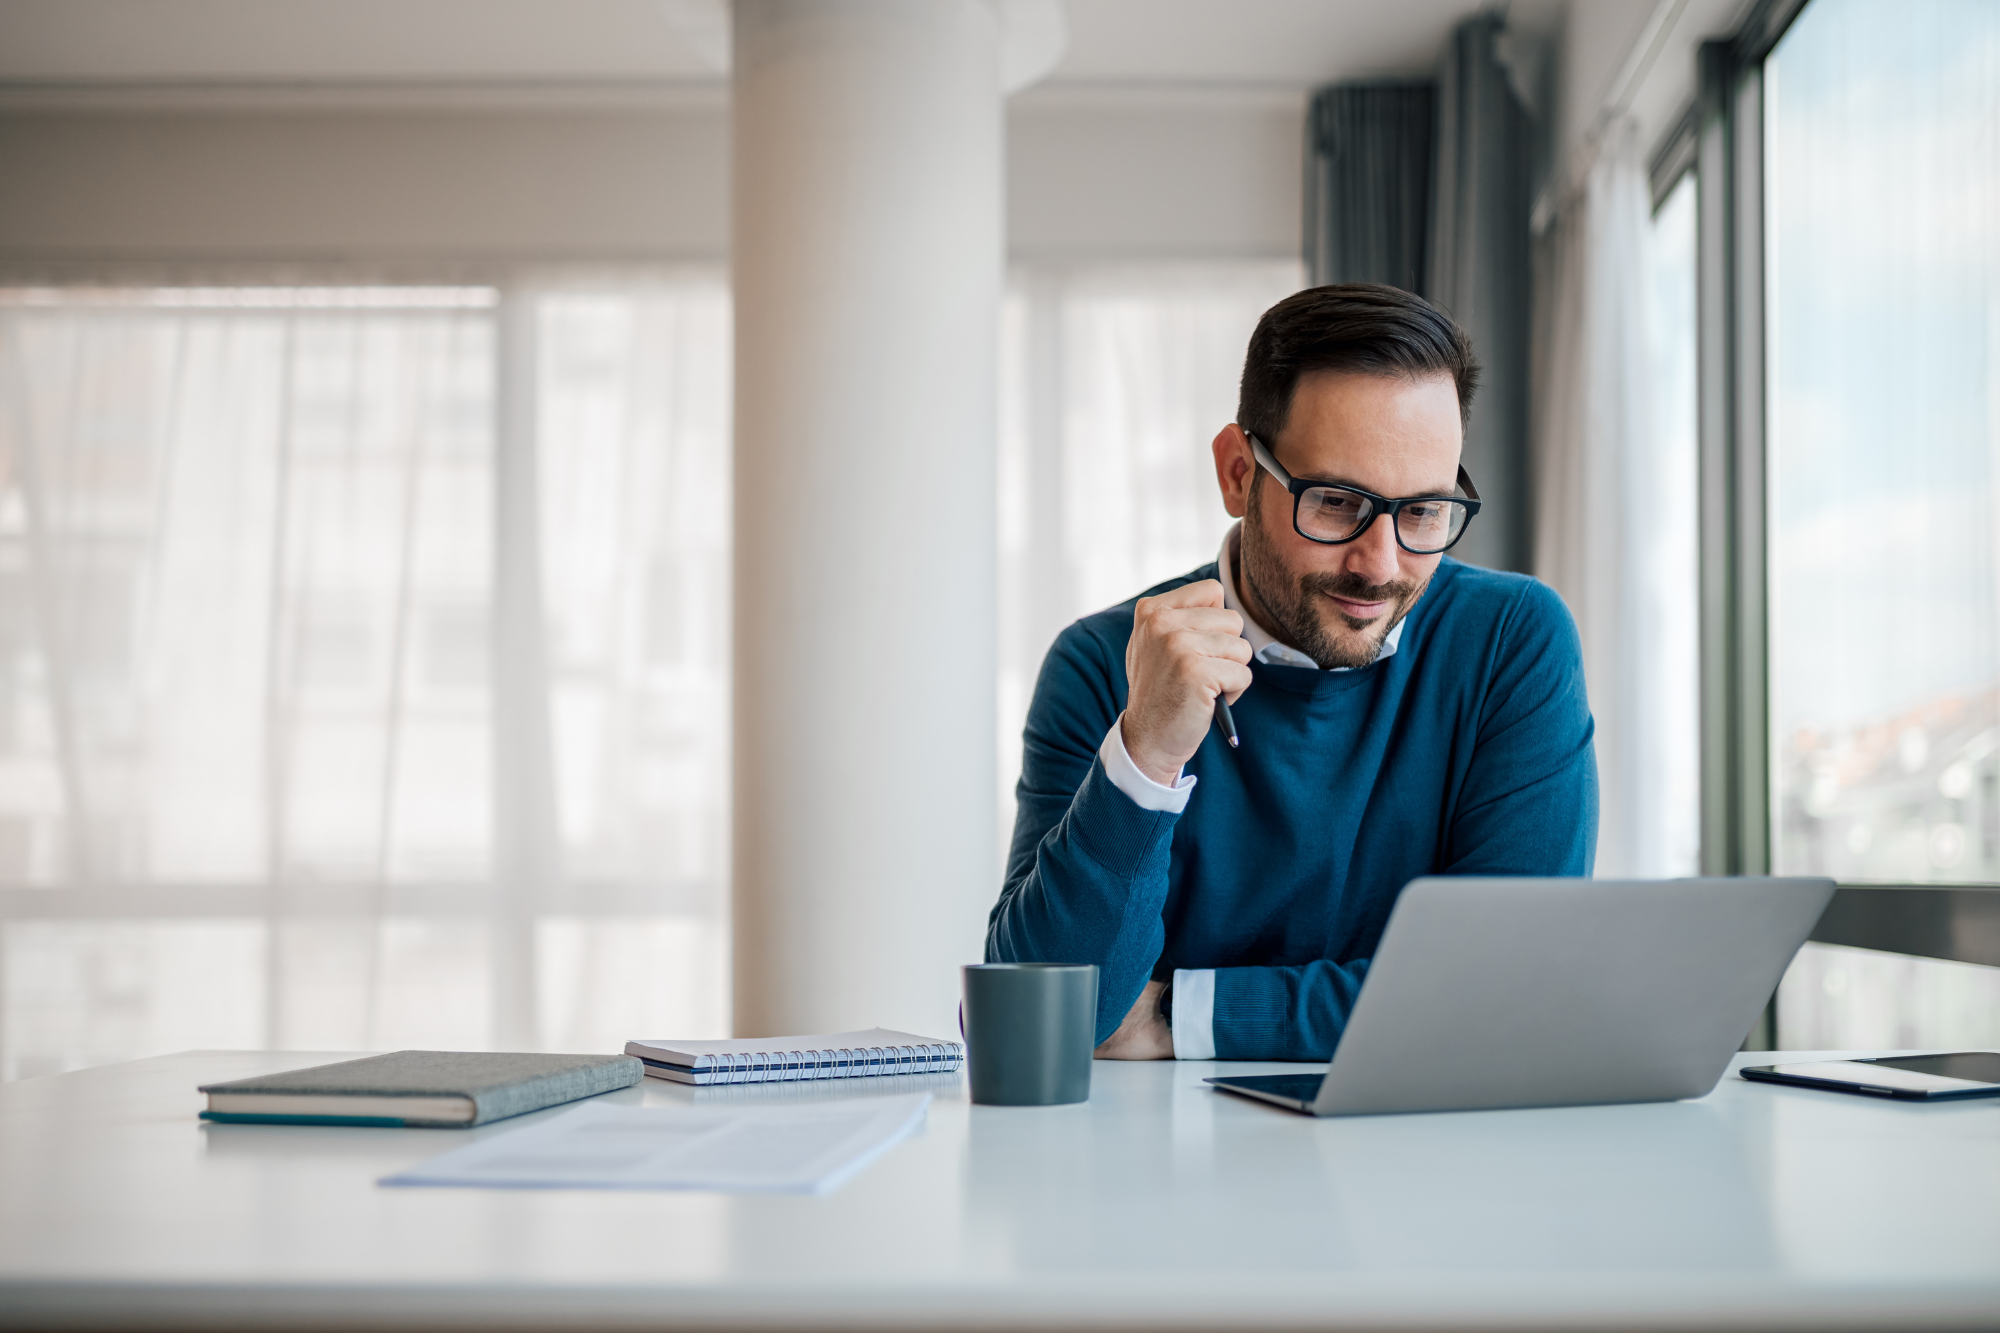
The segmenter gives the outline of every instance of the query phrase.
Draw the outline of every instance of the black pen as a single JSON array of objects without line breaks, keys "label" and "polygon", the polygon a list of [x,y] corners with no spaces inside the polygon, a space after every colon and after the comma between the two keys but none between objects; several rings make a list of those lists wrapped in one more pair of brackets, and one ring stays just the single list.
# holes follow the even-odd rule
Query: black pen
[{"label": "black pen", "polygon": [[1239,747],[1239,738],[1231,710],[1225,696],[1220,693],[1215,697],[1214,721],[1231,748]]}]

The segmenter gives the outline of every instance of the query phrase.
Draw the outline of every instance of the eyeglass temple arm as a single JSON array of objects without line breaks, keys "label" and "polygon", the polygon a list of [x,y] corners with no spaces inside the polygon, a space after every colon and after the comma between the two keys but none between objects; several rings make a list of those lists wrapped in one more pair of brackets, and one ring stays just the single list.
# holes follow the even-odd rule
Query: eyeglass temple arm
[{"label": "eyeglass temple arm", "polygon": [[1468,498],[1476,501],[1481,499],[1469,475],[1461,464],[1457,470],[1456,483],[1465,493]]},{"label": "eyeglass temple arm", "polygon": [[1283,485],[1289,489],[1292,485],[1293,479],[1279,464],[1262,441],[1254,434],[1246,431],[1245,435],[1252,447],[1253,457]]}]

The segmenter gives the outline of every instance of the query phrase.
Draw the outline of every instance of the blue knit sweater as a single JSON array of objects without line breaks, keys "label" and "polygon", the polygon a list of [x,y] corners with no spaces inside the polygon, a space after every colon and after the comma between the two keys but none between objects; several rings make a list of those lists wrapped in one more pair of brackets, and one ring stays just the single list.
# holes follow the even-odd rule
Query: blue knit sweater
[{"label": "blue knit sweater", "polygon": [[[1017,815],[1005,885],[989,920],[988,961],[1096,962],[1101,968],[1097,1040],[1110,1036],[1149,979],[1183,968],[1215,968],[1213,1031],[1217,1059],[1329,1060],[1401,887],[1425,874],[1588,875],[1598,826],[1596,773],[1578,637],[1566,607],[1548,587],[1524,576],[1492,572],[1445,559],[1407,620],[1397,653],[1366,668],[1342,673],[1253,663],[1254,684],[1233,707],[1242,747],[1232,752],[1213,730],[1185,769],[1198,780],[1181,815],[1146,811],[1112,785],[1095,753],[1128,699],[1124,654],[1134,617],[1131,601],[1072,623],[1048,651],[1026,722]],[[1218,574],[1212,564],[1150,590],[1147,596]]]}]

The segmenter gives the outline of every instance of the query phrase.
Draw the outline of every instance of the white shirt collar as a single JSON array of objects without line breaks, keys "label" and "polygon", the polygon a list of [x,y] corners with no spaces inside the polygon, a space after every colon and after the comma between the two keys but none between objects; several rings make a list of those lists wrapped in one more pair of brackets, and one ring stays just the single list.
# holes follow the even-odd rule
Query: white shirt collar
[{"label": "white shirt collar", "polygon": [[[1306,654],[1279,641],[1245,611],[1238,597],[1232,562],[1232,551],[1238,541],[1241,525],[1240,519],[1224,536],[1217,560],[1220,581],[1224,589],[1225,607],[1242,615],[1244,623],[1244,637],[1250,642],[1255,658],[1267,664],[1318,669],[1318,664]],[[1378,662],[1396,654],[1405,620],[1397,623],[1387,634],[1376,656]],[[1334,667],[1327,670],[1346,671],[1352,668]]]}]

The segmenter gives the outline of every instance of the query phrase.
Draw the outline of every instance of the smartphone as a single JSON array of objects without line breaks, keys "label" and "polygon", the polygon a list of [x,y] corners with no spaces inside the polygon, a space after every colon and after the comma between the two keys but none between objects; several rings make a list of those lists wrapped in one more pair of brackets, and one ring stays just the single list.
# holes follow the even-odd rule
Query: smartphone
[{"label": "smartphone", "polygon": [[1932,1101],[2000,1095],[2000,1051],[1965,1051],[1948,1053],[1840,1061],[1831,1061],[1744,1068],[1739,1071],[1745,1079],[1900,1099]]}]

